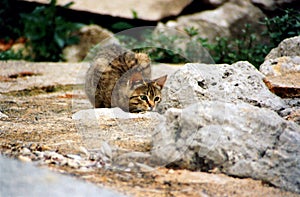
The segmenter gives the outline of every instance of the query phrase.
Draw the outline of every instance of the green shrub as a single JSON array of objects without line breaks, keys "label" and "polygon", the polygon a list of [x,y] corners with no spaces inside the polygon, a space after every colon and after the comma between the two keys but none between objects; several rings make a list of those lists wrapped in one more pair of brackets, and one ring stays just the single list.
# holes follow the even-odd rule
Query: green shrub
[{"label": "green shrub", "polygon": [[[33,53],[32,59],[35,61],[54,61],[54,62],[63,60],[62,50],[65,46],[77,43],[80,40],[73,33],[80,28],[81,25],[79,24],[66,21],[63,17],[57,15],[56,0],[51,0],[50,4],[46,6],[39,6],[34,9],[32,13],[26,14],[21,14],[21,17],[24,24],[24,36],[29,40],[28,45],[31,49]],[[71,6],[68,3],[65,7]]]},{"label": "green shrub", "polygon": [[[231,39],[224,37],[217,37],[214,43],[209,43],[207,39],[199,37],[197,29],[193,27],[184,29],[187,35],[188,35],[189,39],[174,35],[159,34],[155,33],[153,34],[148,32],[143,35],[143,38],[138,40],[127,36],[120,39],[124,45],[130,48],[139,48],[139,50],[143,50],[150,55],[151,59],[158,62],[179,63],[185,63],[190,60],[193,60],[196,55],[200,56],[202,51],[199,52],[199,48],[195,42],[197,42],[207,49],[212,57],[215,63],[226,63],[231,64],[243,60],[248,61],[258,68],[263,62],[265,57],[271,49],[275,47],[283,40],[287,38],[300,35],[300,11],[292,10],[289,9],[284,11],[283,15],[272,18],[265,18],[262,22],[268,29],[260,35],[251,32],[251,26],[247,23],[241,31],[241,35],[239,39]],[[176,45],[181,42],[185,42],[186,46],[184,50]],[[265,40],[265,44],[258,40],[258,37],[263,37]],[[206,59],[201,57],[199,58]]]},{"label": "green shrub", "polygon": [[272,45],[276,46],[283,40],[290,37],[299,36],[300,34],[300,10],[287,9],[282,11],[285,13],[281,16],[276,16],[270,19],[266,17],[262,23],[267,26],[267,31],[262,33],[265,35],[269,37]]},{"label": "green shrub", "polygon": [[0,52],[0,60],[20,60],[24,59],[24,55],[23,57],[22,52],[21,50],[17,52],[15,52],[12,50],[8,50],[6,51]]},{"label": "green shrub", "polygon": [[19,14],[16,11],[15,5],[17,4],[16,0],[1,0],[0,3],[0,39],[8,40],[11,39],[16,39],[21,36],[22,30],[22,23],[21,23]]},{"label": "green shrub", "polygon": [[281,41],[287,38],[300,35],[300,11],[288,9],[284,10],[284,14],[280,16],[276,16],[272,18],[265,18],[261,23],[267,26],[267,30],[260,35],[261,36],[267,39],[267,44],[262,44],[257,41],[257,35],[251,32],[250,31],[252,26],[246,25],[242,32],[241,31],[242,37],[241,39],[230,40],[227,38],[216,38],[217,44],[207,44],[204,39],[204,43],[202,39],[198,40],[203,43],[207,46],[213,57],[216,63],[227,63],[231,64],[238,61],[242,60],[246,60],[248,61],[258,68],[263,62],[265,57],[269,52],[272,48],[276,47]]}]

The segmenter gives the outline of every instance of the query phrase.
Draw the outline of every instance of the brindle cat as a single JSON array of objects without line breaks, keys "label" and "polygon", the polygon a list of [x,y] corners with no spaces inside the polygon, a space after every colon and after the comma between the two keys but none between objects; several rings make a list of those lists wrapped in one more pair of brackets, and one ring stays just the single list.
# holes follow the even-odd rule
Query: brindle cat
[{"label": "brindle cat", "polygon": [[137,53],[127,50],[116,44],[112,44],[101,49],[95,57],[90,67],[87,72],[86,77],[85,91],[90,101],[94,107],[99,108],[119,107],[125,111],[134,112],[142,112],[154,110],[157,105],[161,100],[161,91],[168,76],[164,76],[154,80],[150,80],[151,73],[150,60],[147,54],[141,53]]}]

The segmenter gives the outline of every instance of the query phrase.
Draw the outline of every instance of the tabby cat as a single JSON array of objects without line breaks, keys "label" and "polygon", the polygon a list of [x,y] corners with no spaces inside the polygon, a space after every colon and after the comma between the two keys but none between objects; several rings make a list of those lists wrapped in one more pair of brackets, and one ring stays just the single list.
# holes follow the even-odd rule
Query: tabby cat
[{"label": "tabby cat", "polygon": [[87,72],[86,76],[85,91],[90,101],[94,107],[99,108],[119,107],[125,111],[135,113],[155,110],[154,109],[161,100],[161,91],[168,76],[164,76],[154,80],[150,80],[151,73],[150,60],[147,54],[141,53],[135,53],[120,46],[115,44],[112,44],[101,48],[93,60],[90,67]]}]

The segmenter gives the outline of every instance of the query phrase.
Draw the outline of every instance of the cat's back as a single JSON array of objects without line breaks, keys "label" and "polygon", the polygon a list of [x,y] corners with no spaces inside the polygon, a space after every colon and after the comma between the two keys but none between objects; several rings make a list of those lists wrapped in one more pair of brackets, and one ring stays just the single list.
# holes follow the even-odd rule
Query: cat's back
[{"label": "cat's back", "polygon": [[[85,87],[86,93],[89,99],[94,106],[95,107],[111,107],[111,98],[113,91],[117,92],[116,96],[118,97],[118,102],[123,103],[128,102],[129,90],[129,80],[131,80],[134,73],[141,73],[144,79],[150,79],[151,74],[151,70],[150,65],[151,61],[148,55],[143,53],[136,53],[132,51],[126,49],[121,46],[114,44],[97,49],[99,50],[93,59],[89,68],[86,75],[86,82]],[[119,106],[122,104],[118,104],[115,106]]]},{"label": "cat's back", "polygon": [[98,52],[96,54],[92,61],[92,65],[96,65],[97,64],[97,60],[102,59],[104,59],[108,61],[106,62],[111,62],[117,58],[129,52],[130,51],[126,49],[117,44],[112,44],[110,45],[104,46],[97,49]]}]

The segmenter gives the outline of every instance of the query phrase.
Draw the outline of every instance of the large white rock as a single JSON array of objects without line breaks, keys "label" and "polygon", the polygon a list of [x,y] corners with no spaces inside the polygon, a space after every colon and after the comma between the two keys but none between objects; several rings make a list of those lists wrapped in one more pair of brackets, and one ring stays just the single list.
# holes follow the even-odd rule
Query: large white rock
[{"label": "large white rock", "polygon": [[225,3],[221,6],[213,10],[208,10],[194,14],[184,16],[180,16],[176,21],[170,21],[166,23],[167,27],[175,28],[183,32],[185,28],[190,28],[192,27],[198,29],[198,33],[201,38],[207,38],[211,42],[215,42],[215,37],[231,37],[238,38],[241,34],[241,29],[243,29],[245,24],[250,24],[252,25],[251,29],[259,34],[262,32],[264,27],[260,24],[258,22],[260,18],[265,17],[261,10],[254,6],[248,1],[240,1],[236,2],[229,2]]},{"label": "large white rock", "polygon": [[160,111],[164,112],[169,108],[184,108],[199,101],[207,101],[218,100],[237,103],[241,101],[249,103],[255,106],[266,107],[278,111],[286,106],[283,100],[269,91],[263,81],[263,76],[254,66],[247,62],[238,62],[231,65],[223,64],[218,65],[206,64],[187,64],[169,77],[162,92],[163,96],[163,100],[158,107]]},{"label": "large white rock", "polygon": [[297,37],[288,38],[282,41],[276,48],[272,49],[266,57],[265,59],[267,60],[270,59],[274,59],[279,57],[288,56],[300,56],[300,36],[295,36]]},{"label": "large white rock", "polygon": [[0,174],[1,196],[64,196],[68,197],[81,196],[91,196],[114,197],[118,197],[125,196],[115,192],[101,188],[85,181],[79,180],[72,177],[53,172],[49,170],[36,167],[31,164],[25,163],[4,157],[0,155],[0,166],[1,172]]},{"label": "large white rock", "polygon": [[[96,13],[104,15],[107,15],[132,19],[136,17],[140,19],[149,20],[159,20],[165,17],[176,15],[180,13],[186,6],[192,2],[192,0],[147,0],[143,1],[135,0],[126,1],[120,0],[114,0],[113,2],[110,0],[73,0],[74,4],[71,7],[71,9]],[[57,5],[65,5],[71,1],[68,0],[57,0]],[[49,0],[25,0],[28,1],[32,1],[42,3],[49,3]],[[137,15],[135,17],[134,11]]]},{"label": "large white rock", "polygon": [[273,11],[279,8],[283,7],[287,5],[291,5],[291,6],[297,2],[299,0],[251,0],[252,3],[261,8],[264,9]]},{"label": "large white rock", "polygon": [[[300,79],[299,81],[300,73],[300,36],[295,36],[297,37],[288,38],[282,41],[276,48],[272,49],[265,59],[264,63],[260,66],[259,70],[266,76],[265,81],[271,91],[280,96],[283,97],[295,98],[300,96]],[[299,107],[296,111],[300,111]]]},{"label": "large white rock", "polygon": [[271,110],[257,107],[244,103],[229,103],[217,101],[203,101],[192,105],[183,109],[168,109],[165,114],[166,119],[159,125],[153,138],[153,146],[152,153],[162,164],[177,167],[207,171],[217,168],[227,174],[242,177],[249,177],[262,180],[284,189],[300,193],[299,181],[300,173],[300,129],[299,125],[285,120]]}]

